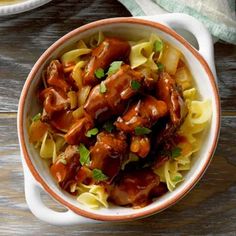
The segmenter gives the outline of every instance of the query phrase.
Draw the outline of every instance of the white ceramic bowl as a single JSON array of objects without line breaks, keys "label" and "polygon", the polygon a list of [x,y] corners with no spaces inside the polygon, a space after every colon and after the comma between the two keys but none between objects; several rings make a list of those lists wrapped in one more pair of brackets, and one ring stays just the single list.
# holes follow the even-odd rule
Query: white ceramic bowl
[{"label": "white ceramic bowl", "polygon": [[[23,12],[28,11],[43,5],[47,3],[52,0],[18,0],[14,1],[10,4],[6,4],[0,5],[0,16],[9,15],[11,15]],[[1,0],[0,2],[1,4]]]},{"label": "white ceramic bowl", "polygon": [[[216,82],[211,36],[202,24],[189,16],[181,14],[168,14],[143,20],[136,18],[119,18],[107,19],[91,23],[83,26],[67,34],[52,45],[39,59],[34,66],[27,79],[23,88],[19,104],[18,117],[18,132],[20,145],[22,153],[22,158],[25,175],[25,190],[27,202],[32,212],[40,219],[53,224],[62,225],[76,224],[84,222],[93,221],[91,219],[107,221],[124,221],[144,217],[161,211],[174,204],[188,192],[197,182],[203,174],[209,164],[217,144],[220,126],[220,105]],[[55,58],[62,49],[79,40],[92,35],[99,31],[108,34],[125,38],[133,38],[138,39],[150,35],[151,32],[157,33],[162,38],[181,50],[194,77],[198,89],[202,98],[204,99],[208,98],[212,100],[212,118],[210,126],[204,138],[201,150],[197,153],[193,159],[193,164],[191,170],[187,172],[185,179],[173,192],[169,192],[162,196],[146,207],[139,209],[115,206],[107,209],[102,208],[97,210],[87,208],[79,203],[72,197],[60,189],[49,172],[49,169],[39,156],[38,152],[34,148],[29,142],[27,130],[27,119],[40,110],[36,101],[36,95],[37,87],[40,82],[40,76],[42,71],[52,58]],[[40,193],[43,189],[49,193],[53,198],[69,210],[66,212],[56,212],[45,206],[41,199]],[[190,31],[196,37],[199,47],[199,52],[195,49],[183,38],[169,27],[175,27]],[[163,24],[153,22],[158,20]]]}]

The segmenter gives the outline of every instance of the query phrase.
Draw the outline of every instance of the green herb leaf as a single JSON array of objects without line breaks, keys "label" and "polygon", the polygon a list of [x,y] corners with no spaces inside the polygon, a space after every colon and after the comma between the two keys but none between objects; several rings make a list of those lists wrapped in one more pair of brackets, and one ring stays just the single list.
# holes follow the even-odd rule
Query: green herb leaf
[{"label": "green herb leaf", "polygon": [[141,86],[141,85],[138,81],[134,80],[131,81],[131,86],[133,90],[138,90]]},{"label": "green herb leaf", "polygon": [[102,181],[107,179],[108,178],[101,170],[97,169],[93,169],[92,174],[93,172],[93,177],[95,180]]},{"label": "green herb leaf", "polygon": [[41,113],[39,113],[35,115],[32,119],[33,122],[38,121],[41,117]]},{"label": "green herb leaf", "polygon": [[78,149],[80,156],[80,161],[81,165],[89,165],[90,161],[90,154],[89,150],[85,147],[85,145],[81,143],[78,148]]},{"label": "green herb leaf", "polygon": [[100,79],[104,77],[105,75],[104,70],[101,68],[99,68],[95,71],[94,75],[95,73],[96,78]]},{"label": "green herb leaf", "polygon": [[163,41],[156,40],[154,43],[154,51],[157,52],[163,51],[162,50],[164,46],[164,45]]},{"label": "green herb leaf", "polygon": [[175,182],[179,182],[183,180],[183,177],[181,176],[175,176],[173,180]]},{"label": "green herb leaf", "polygon": [[174,147],[171,151],[171,157],[174,158],[175,158],[181,155],[181,153],[182,149],[178,147]]},{"label": "green herb leaf", "polygon": [[99,130],[97,128],[93,128],[93,129],[88,130],[86,134],[85,133],[86,137],[90,137],[89,138],[92,136],[93,136],[97,134]]},{"label": "green herb leaf", "polygon": [[151,133],[151,130],[149,128],[137,126],[135,129],[135,135],[143,135]]},{"label": "green herb leaf", "polygon": [[108,120],[105,124],[104,122],[103,128],[107,131],[111,133],[115,127],[114,128],[113,122],[109,121]]},{"label": "green herb leaf", "polygon": [[102,81],[100,84],[100,93],[105,93],[107,90],[105,83]]},{"label": "green herb leaf", "polygon": [[157,63],[158,71],[161,72],[164,70],[164,65],[162,63],[158,62]]},{"label": "green herb leaf", "polygon": [[123,62],[124,61],[115,61],[111,63],[109,69],[107,73],[108,76],[109,74],[109,76],[117,72],[120,68]]}]

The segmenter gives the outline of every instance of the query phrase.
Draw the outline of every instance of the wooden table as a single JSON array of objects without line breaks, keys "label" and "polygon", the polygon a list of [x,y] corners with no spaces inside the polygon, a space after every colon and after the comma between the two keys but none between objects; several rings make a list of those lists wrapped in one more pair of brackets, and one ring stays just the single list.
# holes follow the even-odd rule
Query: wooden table
[{"label": "wooden table", "polygon": [[[16,120],[18,101],[22,87],[29,72],[40,55],[56,40],[71,30],[84,24],[98,19],[121,16],[130,16],[130,14],[121,4],[114,0],[55,0],[50,3],[32,11],[14,16],[0,18],[0,235],[32,235],[125,235],[205,235],[209,234],[230,235],[236,235],[236,99],[236,46],[219,43],[215,43],[215,54],[222,108],[222,126],[219,144],[212,163],[202,179],[192,191],[182,200],[177,204],[164,212],[148,218],[126,223],[121,223],[73,226],[69,227],[58,227],[49,225],[36,219],[29,210],[25,201],[23,185],[24,180],[17,137]],[[59,207],[45,193],[45,202],[55,208]]]}]

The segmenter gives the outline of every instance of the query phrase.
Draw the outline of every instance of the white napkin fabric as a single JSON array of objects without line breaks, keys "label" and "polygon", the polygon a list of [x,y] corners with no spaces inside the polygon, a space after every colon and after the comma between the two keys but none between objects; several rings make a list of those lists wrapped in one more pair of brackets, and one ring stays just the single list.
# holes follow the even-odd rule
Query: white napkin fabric
[{"label": "white napkin fabric", "polygon": [[236,25],[235,4],[235,0],[119,0],[122,4],[126,6],[129,11],[135,16],[150,15],[162,14],[168,12],[172,12],[185,13],[191,15],[199,20],[208,28],[212,35],[229,43],[236,44]]}]

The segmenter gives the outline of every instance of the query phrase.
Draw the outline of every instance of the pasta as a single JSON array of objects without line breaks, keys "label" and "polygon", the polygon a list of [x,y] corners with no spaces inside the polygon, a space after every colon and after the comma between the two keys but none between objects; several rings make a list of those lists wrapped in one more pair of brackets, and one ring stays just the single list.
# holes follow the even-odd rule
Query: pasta
[{"label": "pasta", "polygon": [[81,203],[88,206],[89,204],[90,208],[98,208],[102,206],[106,207],[106,208],[108,207],[108,203],[107,201],[108,195],[105,191],[105,190],[102,186],[94,185],[93,185],[88,186],[80,184],[82,185],[79,185],[78,189],[81,194],[78,196],[77,200]]},{"label": "pasta", "polygon": [[[131,47],[131,50],[129,58],[131,67],[133,69],[145,64],[148,68],[156,70],[157,69],[157,65],[156,64],[153,60],[153,56],[154,54],[153,50],[154,46],[154,42],[157,40],[161,42],[162,42],[161,39],[154,34],[151,34],[150,38],[148,42],[142,42],[135,44]],[[159,56],[159,60],[160,58],[162,56]]]},{"label": "pasta", "polygon": [[51,61],[45,72],[41,73],[43,88],[39,87],[39,99],[42,106],[41,112],[33,117],[29,129],[29,140],[39,152],[40,157],[48,162],[51,173],[60,188],[74,196],[80,204],[93,209],[103,207],[108,208],[110,203],[122,206],[142,207],[147,205],[155,198],[175,189],[184,180],[185,172],[191,168],[192,156],[201,148],[201,137],[211,119],[211,100],[201,100],[193,78],[182,53],[177,49],[154,34],[150,34],[149,38],[136,42],[132,42],[114,37],[109,37],[100,32],[86,39],[80,40],[68,51],[61,52],[57,59]]},{"label": "pasta", "polygon": [[80,60],[79,57],[83,55],[85,55],[91,53],[91,49],[86,48],[82,48],[80,49],[75,49],[68,52],[67,52],[61,56],[61,60],[62,64],[66,67],[70,65],[76,64]]},{"label": "pasta", "polygon": [[191,156],[200,149],[200,144],[201,137],[194,136],[202,132],[206,127],[211,117],[211,104],[209,100],[200,101],[194,100],[196,93],[196,88],[192,88],[183,92],[185,97],[185,98],[189,100],[189,112],[187,116],[178,133],[182,136],[185,137],[187,141],[178,144],[178,147],[182,150],[181,155],[177,157],[172,160],[168,160],[164,165],[157,169],[155,169],[155,173],[157,173],[161,178],[162,182],[166,183],[169,191],[173,191],[178,183],[184,180],[184,178],[180,171],[185,171],[191,169]]}]

